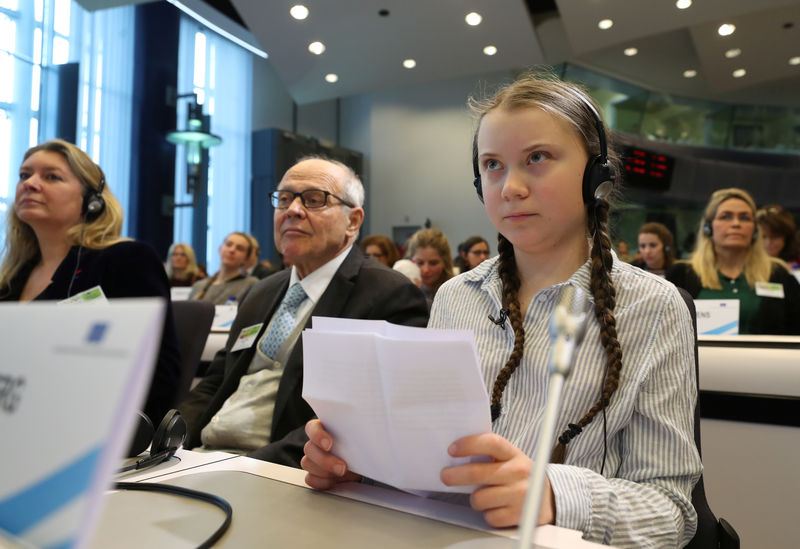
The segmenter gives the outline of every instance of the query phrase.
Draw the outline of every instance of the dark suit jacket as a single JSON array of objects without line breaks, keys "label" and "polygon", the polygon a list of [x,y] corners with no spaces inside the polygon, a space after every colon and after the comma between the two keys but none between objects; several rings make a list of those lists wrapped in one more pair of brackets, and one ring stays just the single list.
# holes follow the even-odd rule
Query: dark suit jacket
[{"label": "dark suit jacket", "polygon": [[[425,327],[427,323],[428,314],[425,300],[420,290],[403,275],[384,266],[378,262],[364,257],[358,247],[354,246],[334,276],[312,312],[313,316],[384,320],[397,324]],[[260,338],[287,290],[291,272],[287,268],[255,284],[242,302],[232,326],[225,348],[218,352],[203,379],[178,407],[187,423],[188,432],[184,447],[191,448],[201,444],[200,433],[230,395],[237,390],[240,378],[246,373],[255,351],[255,346],[234,352],[229,351],[242,328],[264,322],[256,341]],[[252,457],[287,465],[298,467],[306,437],[304,431],[304,424],[315,416],[301,395],[303,370],[302,338],[299,338],[285,365],[276,398],[269,445],[251,453]],[[310,317],[305,328],[311,327]]]},{"label": "dark suit jacket", "polygon": [[[759,308],[756,316],[753,334],[800,335],[800,285],[791,273],[781,266],[775,264],[769,282],[774,282],[782,284],[784,292],[784,298],[761,297]],[[666,274],[666,278],[675,285],[686,290],[693,298],[697,297],[702,289],[702,285],[699,277],[690,264],[686,262],[678,262]]]},{"label": "dark suit jacket", "polygon": [[[77,271],[78,247],[73,246],[54,274],[51,283],[35,300],[62,300],[68,297],[68,290],[72,296],[99,284],[107,298],[140,297],[161,297],[166,300],[167,310],[158,357],[144,411],[157,427],[163,416],[176,402],[180,373],[180,356],[170,303],[170,289],[166,273],[160,258],[149,244],[133,241],[124,241],[102,249],[82,248]],[[18,301],[32,270],[39,261],[38,257],[26,264],[0,293],[0,301]],[[91,379],[86,383],[91,386]]]}]

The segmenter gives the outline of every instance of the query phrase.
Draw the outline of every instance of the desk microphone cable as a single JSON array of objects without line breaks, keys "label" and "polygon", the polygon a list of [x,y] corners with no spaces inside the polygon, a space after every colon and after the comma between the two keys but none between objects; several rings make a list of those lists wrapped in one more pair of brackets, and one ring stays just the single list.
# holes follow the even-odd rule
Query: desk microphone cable
[{"label": "desk microphone cable", "polygon": [[173,495],[206,502],[211,504],[222,510],[225,514],[225,519],[215,532],[197,547],[197,549],[207,549],[212,547],[225,533],[229,528],[232,518],[233,511],[229,502],[222,498],[213,494],[181,487],[162,484],[152,483],[119,482],[114,485],[114,489],[119,490],[129,490],[153,492]]}]

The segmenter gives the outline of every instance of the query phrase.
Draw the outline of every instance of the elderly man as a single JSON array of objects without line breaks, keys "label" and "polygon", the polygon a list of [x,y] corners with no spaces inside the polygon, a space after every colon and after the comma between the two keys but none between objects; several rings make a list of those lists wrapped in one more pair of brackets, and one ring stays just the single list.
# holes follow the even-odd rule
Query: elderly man
[{"label": "elderly man", "polygon": [[241,304],[225,347],[216,355],[205,377],[178,407],[189,425],[185,446],[247,453],[261,459],[298,467],[305,441],[304,425],[314,414],[302,397],[303,354],[300,333],[304,327],[311,327],[311,315],[318,316],[385,320],[398,324],[426,326],[428,313],[425,300],[418,288],[402,275],[363,255],[354,244],[364,217],[364,189],[356,174],[344,164],[321,158],[305,158],[289,169],[271,198],[274,209],[274,232],[276,247],[293,267],[270,276],[253,286]]}]

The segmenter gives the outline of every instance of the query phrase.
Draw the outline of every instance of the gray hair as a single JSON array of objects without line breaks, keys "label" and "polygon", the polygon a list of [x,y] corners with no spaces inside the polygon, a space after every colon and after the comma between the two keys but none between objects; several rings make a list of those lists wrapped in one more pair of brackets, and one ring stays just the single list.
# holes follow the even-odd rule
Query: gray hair
[{"label": "gray hair", "polygon": [[359,208],[363,207],[365,195],[364,187],[359,177],[352,168],[337,160],[321,155],[307,155],[298,160],[295,165],[308,160],[321,160],[332,164],[342,169],[345,174],[345,178],[342,191],[346,200]]}]

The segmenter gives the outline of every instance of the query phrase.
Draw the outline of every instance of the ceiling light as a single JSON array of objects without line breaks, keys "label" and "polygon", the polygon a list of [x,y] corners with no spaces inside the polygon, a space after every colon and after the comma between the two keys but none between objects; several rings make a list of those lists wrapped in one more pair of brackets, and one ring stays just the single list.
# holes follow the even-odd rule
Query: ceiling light
[{"label": "ceiling light", "polygon": [[326,49],[325,45],[322,42],[316,41],[309,44],[308,49],[311,53],[313,53],[317,55],[321,55]]},{"label": "ceiling light", "polygon": [[735,29],[736,29],[735,25],[726,23],[721,25],[718,29],[718,34],[721,36],[728,36],[734,33]]},{"label": "ceiling light", "polygon": [[483,53],[488,56],[492,56],[496,54],[498,50],[495,46],[490,45],[483,48]]},{"label": "ceiling light", "polygon": [[682,75],[686,78],[692,78],[696,76],[697,75],[697,71],[692,69],[688,70],[685,70]]},{"label": "ceiling light", "polygon": [[789,64],[792,65],[800,65],[800,56],[796,56],[789,59]]},{"label": "ceiling light", "polygon": [[737,57],[742,53],[741,49],[737,48],[732,48],[734,49],[727,50],[725,53],[725,57],[730,59],[733,58]]},{"label": "ceiling light", "polygon": [[307,18],[309,14],[309,10],[303,5],[294,5],[290,10],[290,15],[294,18],[298,20],[303,20]]},{"label": "ceiling light", "polygon": [[475,12],[471,12],[466,15],[465,20],[469,26],[476,26],[480,24],[482,20],[482,16]]},{"label": "ceiling light", "polygon": [[603,19],[598,23],[598,27],[603,30],[607,30],[613,26],[613,21],[610,19]]},{"label": "ceiling light", "polygon": [[638,53],[638,49],[634,47],[629,47],[624,50],[624,54],[627,56],[634,56]]},{"label": "ceiling light", "polygon": [[338,81],[338,75],[337,75],[333,73],[330,73],[325,75],[325,80],[330,83],[334,83]]},{"label": "ceiling light", "polygon": [[675,6],[679,9],[685,9],[689,8],[692,4],[692,0],[677,0]]},{"label": "ceiling light", "polygon": [[733,71],[732,75],[736,78],[740,78],[746,75],[746,70],[742,68]]},{"label": "ceiling light", "polygon": [[403,66],[408,69],[413,69],[416,65],[416,61],[413,59],[405,59],[403,62]]}]

